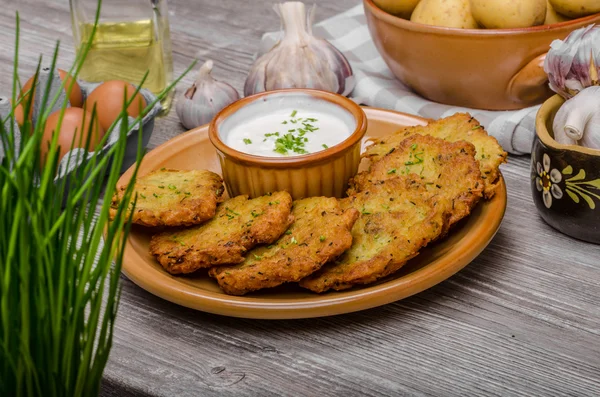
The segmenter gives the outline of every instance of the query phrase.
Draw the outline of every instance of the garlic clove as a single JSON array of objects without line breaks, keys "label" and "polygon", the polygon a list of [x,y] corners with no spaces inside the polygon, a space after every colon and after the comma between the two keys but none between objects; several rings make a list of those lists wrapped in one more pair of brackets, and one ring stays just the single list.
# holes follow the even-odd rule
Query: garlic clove
[{"label": "garlic clove", "polygon": [[176,105],[176,111],[179,118],[184,127],[190,129],[209,123],[218,112],[230,104],[236,101],[240,98],[237,90],[228,84],[214,79],[211,74],[213,66],[213,61],[208,59],[201,67],[194,84],[183,92],[178,99]]},{"label": "garlic clove", "polygon": [[591,86],[585,88],[576,95],[564,103],[559,109],[554,119],[553,124],[554,138],[558,143],[583,146],[591,148],[600,149],[600,86]]},{"label": "garlic clove", "polygon": [[280,16],[284,34],[278,43],[269,51],[256,60],[249,73],[245,83],[244,92],[245,96],[264,91],[285,88],[308,88],[319,89],[338,93],[344,95],[350,95],[355,83],[350,64],[341,52],[325,40],[314,37],[312,33],[312,25],[315,9],[314,5],[307,14],[305,6],[302,2],[287,2],[274,5],[275,12]]},{"label": "garlic clove", "polygon": [[551,43],[550,48],[544,62],[544,70],[548,75],[550,88],[568,100],[586,87],[600,84],[598,77],[600,73],[600,45],[598,45],[600,38],[600,26],[592,25],[572,31],[565,40],[555,40]]}]

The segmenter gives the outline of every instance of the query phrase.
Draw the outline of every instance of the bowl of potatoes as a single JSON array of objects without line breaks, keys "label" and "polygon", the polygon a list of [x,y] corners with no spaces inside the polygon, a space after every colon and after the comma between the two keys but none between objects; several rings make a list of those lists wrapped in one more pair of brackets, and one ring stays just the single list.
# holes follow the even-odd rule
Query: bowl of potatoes
[{"label": "bowl of potatoes", "polygon": [[423,97],[444,104],[491,110],[515,110],[538,104],[553,95],[547,84],[547,77],[543,69],[545,56],[553,39],[564,39],[571,31],[600,21],[600,0],[363,0],[368,26],[375,45],[390,69],[397,78]]}]

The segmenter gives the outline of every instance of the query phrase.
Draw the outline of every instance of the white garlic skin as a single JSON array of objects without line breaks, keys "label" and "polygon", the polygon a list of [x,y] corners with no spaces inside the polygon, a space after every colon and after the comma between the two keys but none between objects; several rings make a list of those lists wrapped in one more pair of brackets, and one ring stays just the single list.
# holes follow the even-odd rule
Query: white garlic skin
[{"label": "white garlic skin", "polygon": [[561,144],[577,145],[595,149],[600,149],[600,86],[592,86],[584,89],[563,104],[558,111],[553,122],[554,139]]},{"label": "white garlic skin", "polygon": [[311,27],[315,8],[311,8],[307,17],[305,5],[300,2],[287,2],[274,5],[275,10],[281,18],[284,34],[280,41],[268,52],[257,59],[251,69],[245,83],[244,92],[246,96],[265,91],[288,88],[308,88],[324,90],[348,96],[354,88],[355,81],[350,64],[341,52],[327,41],[313,36]]},{"label": "white garlic skin", "polygon": [[212,120],[217,113],[230,104],[240,99],[238,92],[231,85],[214,79],[211,75],[213,64],[212,60],[208,60],[200,69],[198,76],[194,84],[181,95],[179,97],[176,104],[176,112],[183,126],[188,129],[192,129],[208,123]]}]

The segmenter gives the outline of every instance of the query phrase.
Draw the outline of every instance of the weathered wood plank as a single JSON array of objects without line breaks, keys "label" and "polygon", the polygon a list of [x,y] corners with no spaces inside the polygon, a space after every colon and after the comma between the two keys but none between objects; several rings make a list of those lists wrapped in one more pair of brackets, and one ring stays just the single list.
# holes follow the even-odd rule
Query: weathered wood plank
[{"label": "weathered wood plank", "polygon": [[[185,309],[155,297],[123,278],[123,294],[111,358],[105,371],[104,396],[154,395],[163,396],[196,396],[363,395],[368,396],[435,395],[526,396],[535,395],[600,395],[600,247],[571,239],[554,231],[537,216],[529,188],[529,157],[512,157],[503,170],[509,193],[509,204],[503,225],[489,247],[469,266],[447,281],[410,299],[363,312],[329,318],[291,321],[261,321],[226,318]],[[280,26],[267,1],[202,0],[179,0],[169,2],[175,67],[178,74],[195,58],[215,60],[215,76],[231,83],[240,91],[262,33]],[[0,55],[0,94],[10,93],[14,12],[19,9],[22,17],[21,76],[26,78],[33,72],[39,52],[49,57],[56,39],[63,41],[59,65],[67,67],[74,58],[67,1],[4,0],[0,9],[0,31],[4,38]],[[155,146],[184,131],[173,111],[158,121],[150,146]],[[319,20],[355,5],[357,0],[319,1]],[[177,90],[193,81],[191,74]]]}]

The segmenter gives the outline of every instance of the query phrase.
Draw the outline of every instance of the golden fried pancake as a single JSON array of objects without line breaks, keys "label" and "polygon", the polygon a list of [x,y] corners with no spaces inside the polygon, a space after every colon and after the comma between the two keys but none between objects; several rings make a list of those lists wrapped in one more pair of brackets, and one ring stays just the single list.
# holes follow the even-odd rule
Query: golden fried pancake
[{"label": "golden fried pancake", "polygon": [[218,206],[216,216],[206,223],[189,228],[163,232],[152,237],[150,244],[150,251],[167,271],[173,274],[190,273],[202,268],[218,265],[243,262],[246,251],[258,244],[273,242],[287,229],[294,219],[290,214],[292,202],[291,196],[286,192],[277,192],[272,194],[249,200],[247,196],[239,196],[226,201]]},{"label": "golden fried pancake", "polygon": [[396,146],[394,151],[382,157],[376,162],[372,164],[370,170],[357,174],[350,182],[349,195],[368,189],[371,184],[401,176],[412,175],[415,179],[422,182],[429,191],[442,195],[452,201],[451,225],[468,215],[482,196],[484,185],[478,162],[475,158],[475,149],[473,145],[464,141],[452,142],[426,135],[415,134],[405,139]]},{"label": "golden fried pancake", "polygon": [[[222,195],[224,190],[222,178],[215,173],[205,170],[182,170],[160,169],[138,178],[135,184],[132,199],[137,194],[137,200],[132,219],[134,223],[146,226],[186,226],[198,224],[212,218],[215,214],[217,204],[222,201]],[[111,217],[115,216],[117,207],[124,194],[126,187],[122,186],[117,189],[112,201],[110,213]]]},{"label": "golden fried pancake", "polygon": [[381,160],[384,156],[394,150],[405,139],[416,134],[427,135],[453,142],[464,140],[474,145],[476,152],[476,158],[479,162],[481,173],[485,183],[484,196],[489,199],[494,196],[500,177],[499,166],[506,161],[507,154],[501,147],[496,139],[488,134],[478,121],[466,113],[459,113],[455,115],[431,122],[425,126],[413,126],[402,129],[393,134],[376,140],[374,144],[368,147],[362,156],[370,158],[374,162]]},{"label": "golden fried pancake", "polygon": [[353,244],[350,249],[335,261],[324,266],[317,272],[300,281],[300,286],[320,293],[330,289],[341,290],[349,288],[357,284],[368,284],[397,271],[431,241],[435,240],[447,230],[451,203],[411,175],[387,180],[371,185],[363,191],[340,201],[343,208],[353,208],[362,213],[352,229]]},{"label": "golden fried pancake", "polygon": [[295,221],[280,239],[270,246],[256,248],[248,253],[245,261],[239,265],[217,267],[209,269],[209,275],[215,278],[221,287],[227,294],[242,295],[251,291],[278,286],[287,282],[296,282],[319,269],[324,264],[340,255],[352,245],[350,230],[358,216],[358,211],[352,208],[343,211],[335,198],[315,197],[294,201],[292,212]]}]

